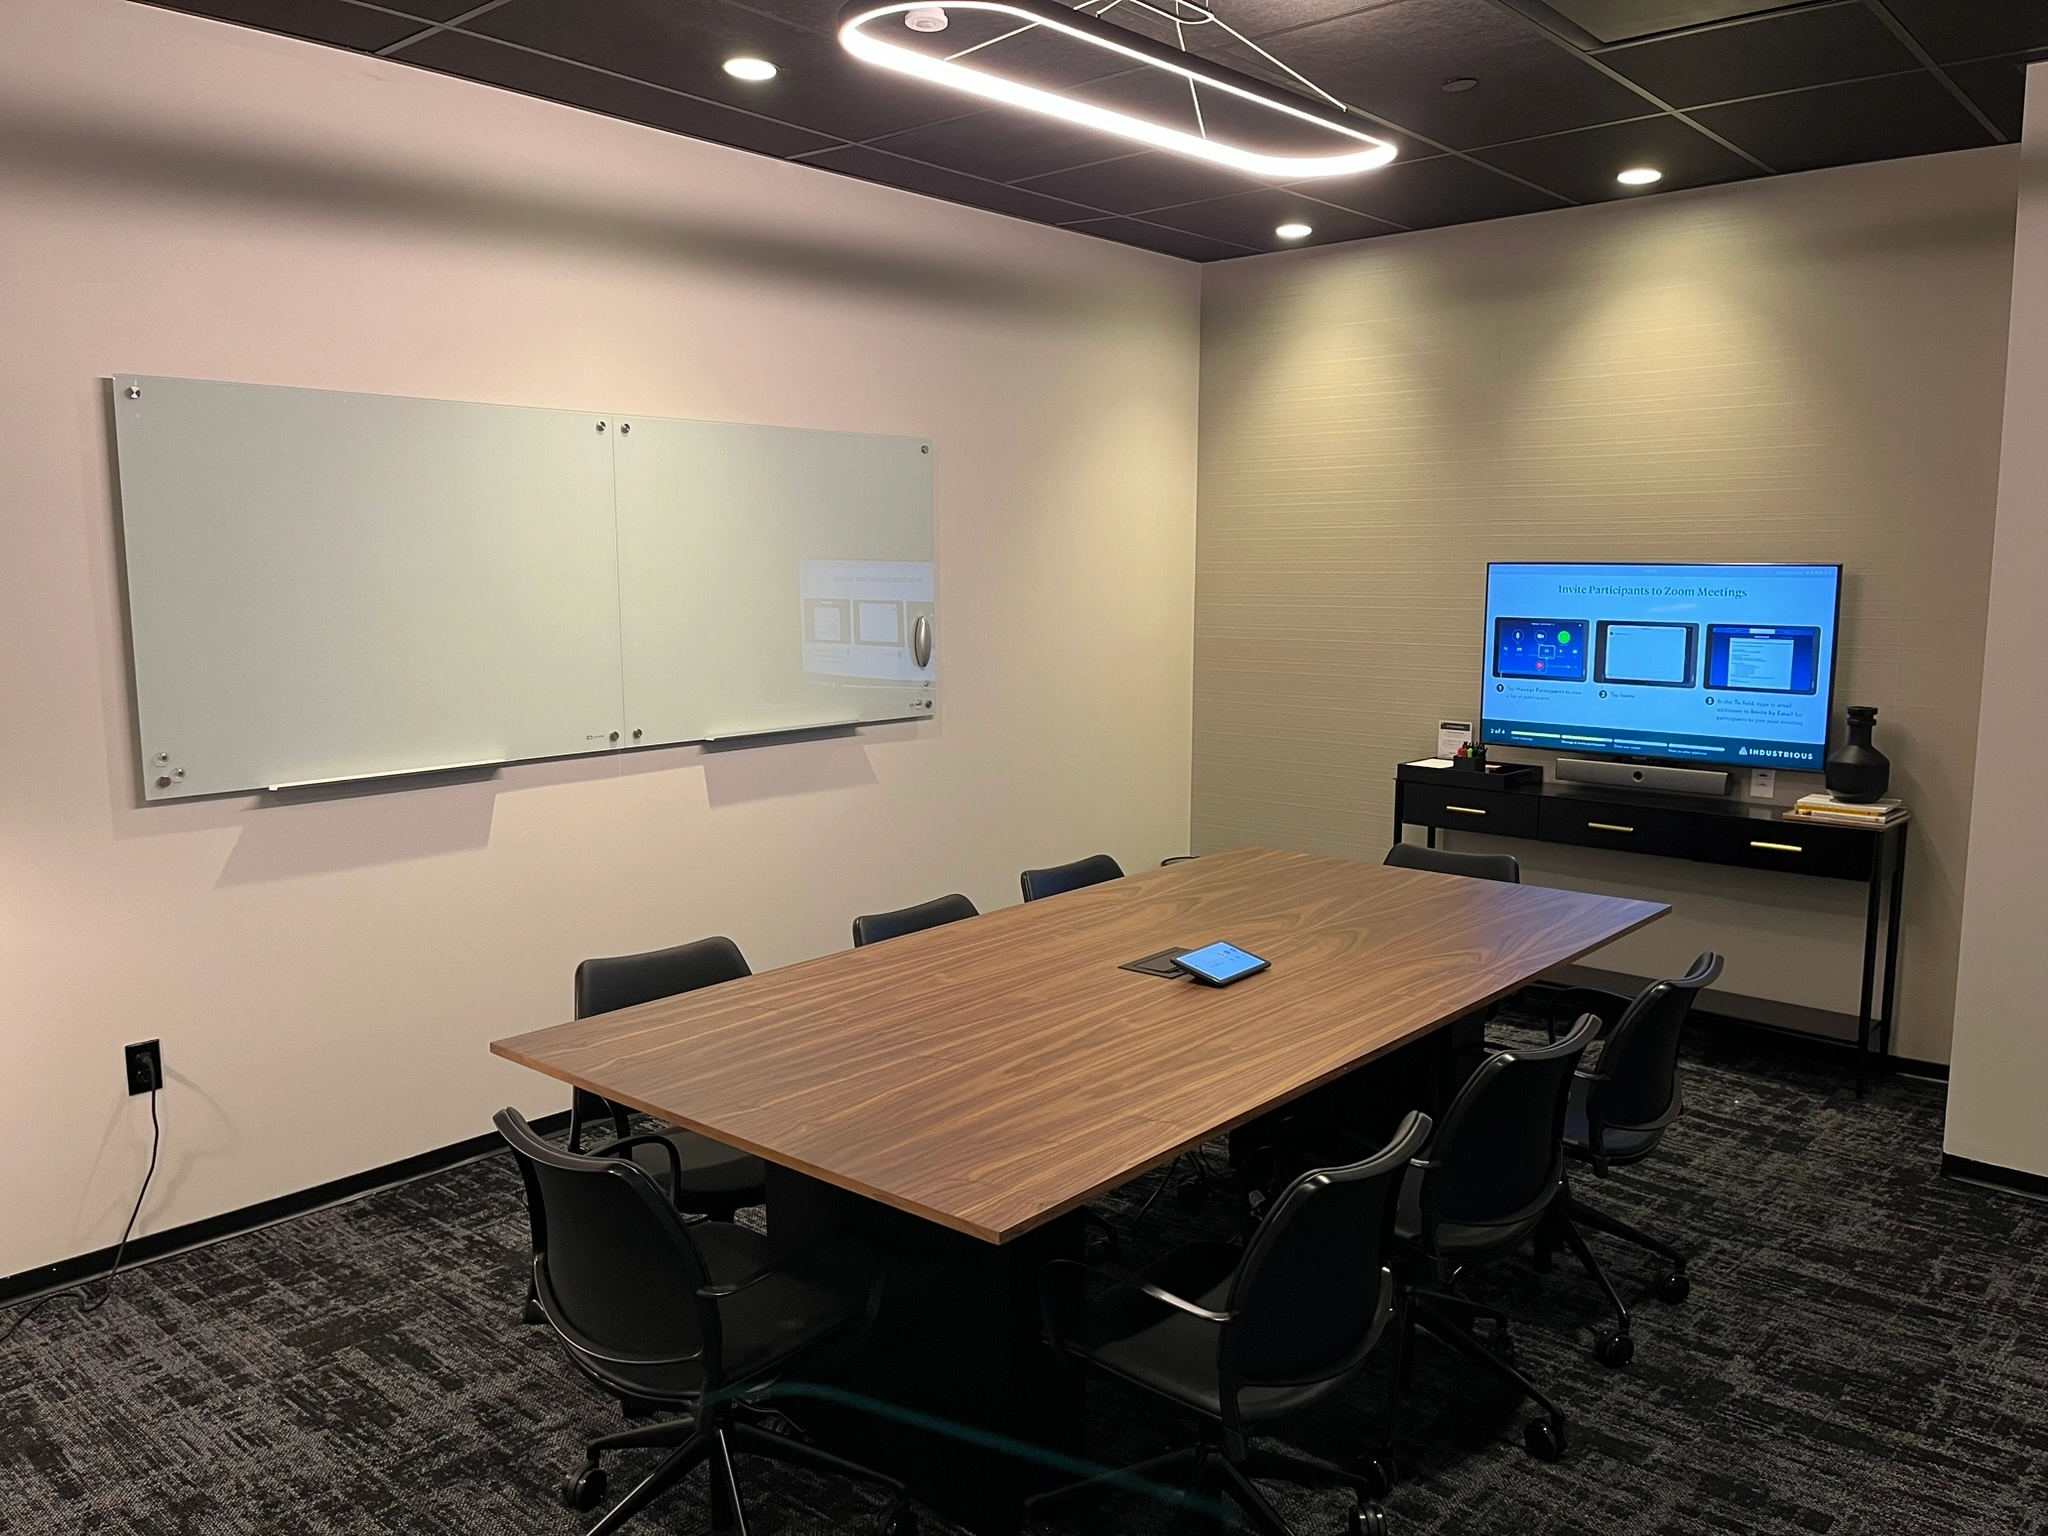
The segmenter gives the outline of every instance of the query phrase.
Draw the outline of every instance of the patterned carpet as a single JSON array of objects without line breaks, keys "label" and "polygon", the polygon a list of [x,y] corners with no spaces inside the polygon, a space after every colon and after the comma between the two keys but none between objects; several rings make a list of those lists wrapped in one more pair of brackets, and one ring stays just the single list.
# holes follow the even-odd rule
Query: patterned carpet
[{"label": "patterned carpet", "polygon": [[[1674,1308],[1646,1297],[1651,1265],[1596,1238],[1637,1312],[1635,1364],[1603,1369],[1586,1348],[1602,1309],[1567,1255],[1548,1276],[1508,1263],[1472,1287],[1517,1314],[1521,1363],[1574,1414],[1575,1446],[1561,1464],[1539,1464],[1520,1448],[1521,1410],[1463,1362],[1424,1341],[1402,1447],[1404,1481],[1387,1504],[1397,1534],[2048,1532],[2048,1206],[1939,1180],[1940,1086],[1894,1079],[1857,1104],[1839,1076],[1707,1040],[1688,1051],[1689,1111],[1655,1161],[1581,1192],[1688,1247],[1694,1255],[1692,1299]],[[588,1436],[619,1426],[617,1411],[569,1369],[544,1330],[518,1325],[526,1225],[510,1158],[497,1156],[133,1272],[98,1316],[49,1307],[0,1351],[0,1531],[206,1536],[216,1533],[365,1532],[570,1536],[588,1523],[554,1502],[554,1487]],[[819,1536],[866,1529],[875,1505],[838,1484],[743,1460],[755,1536]],[[1154,1404],[1090,1385],[1090,1444],[1105,1461],[1128,1461],[1178,1442],[1180,1429]],[[1386,1386],[1383,1363],[1339,1401],[1289,1430],[1299,1448],[1341,1461],[1373,1442]],[[1091,1533],[1165,1531],[1164,1507],[1115,1496],[1075,1500],[1043,1529]],[[1171,1192],[1144,1217],[1141,1248],[1229,1230],[1227,1202],[1215,1192],[1190,1205]],[[701,1475],[630,1528],[679,1533],[709,1528]],[[1342,1531],[1341,1501],[1274,1488],[1301,1536]],[[1152,1178],[1101,1207],[1126,1223]]]}]

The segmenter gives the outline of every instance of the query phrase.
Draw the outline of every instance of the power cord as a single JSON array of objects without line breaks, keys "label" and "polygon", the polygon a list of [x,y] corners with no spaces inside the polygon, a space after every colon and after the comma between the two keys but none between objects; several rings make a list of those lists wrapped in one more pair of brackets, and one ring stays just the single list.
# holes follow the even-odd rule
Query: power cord
[{"label": "power cord", "polygon": [[158,1089],[150,1090],[150,1107],[152,1126],[152,1145],[149,1166],[115,1253],[114,1259],[97,1299],[90,1296],[86,1282],[46,1294],[24,1308],[0,1337],[0,1346],[9,1342],[31,1317],[50,1303],[66,1297],[80,1298],[79,1313],[83,1315],[95,1313],[104,1307],[112,1294],[127,1246],[158,1165],[161,1137],[161,1128],[157,1110]]}]

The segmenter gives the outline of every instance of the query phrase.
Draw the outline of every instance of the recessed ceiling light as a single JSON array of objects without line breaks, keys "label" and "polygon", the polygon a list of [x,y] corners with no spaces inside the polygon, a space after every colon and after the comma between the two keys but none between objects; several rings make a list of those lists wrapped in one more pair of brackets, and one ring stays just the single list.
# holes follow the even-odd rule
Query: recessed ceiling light
[{"label": "recessed ceiling light", "polygon": [[1450,93],[1460,93],[1472,90],[1480,83],[1475,77],[1456,77],[1444,80],[1440,87],[1443,92]]},{"label": "recessed ceiling light", "polygon": [[1662,179],[1663,173],[1658,169],[1647,167],[1635,167],[1622,170],[1615,179],[1620,183],[1629,186],[1644,186],[1656,183]]},{"label": "recessed ceiling light", "polygon": [[1168,78],[1176,91],[1187,91],[1199,113],[1202,87],[1237,113],[1247,106],[1297,132],[1307,130],[1317,149],[1277,153],[1217,136],[1198,120],[1194,131],[1040,87],[993,69],[959,61],[987,45],[975,44],[949,55],[921,51],[890,40],[902,30],[869,30],[870,24],[933,8],[919,0],[851,0],[840,12],[838,35],[842,47],[861,61],[1005,105],[1025,109],[1131,141],[1274,181],[1345,175],[1374,169],[1396,158],[1396,146],[1353,126],[1341,102],[1319,103],[1191,53],[1180,51],[1052,0],[952,0],[951,11],[970,12],[1008,28],[1003,37],[1025,32],[1049,33],[1060,44],[1076,43],[1110,56],[1101,62],[1114,71],[1140,65]]},{"label": "recessed ceiling light", "polygon": [[727,74],[743,81],[762,82],[774,78],[778,72],[777,67],[768,61],[753,57],[742,56],[726,60],[723,67]]},{"label": "recessed ceiling light", "polygon": [[1311,225],[1299,222],[1287,222],[1276,227],[1275,233],[1278,238],[1291,241],[1303,239],[1314,233]]}]

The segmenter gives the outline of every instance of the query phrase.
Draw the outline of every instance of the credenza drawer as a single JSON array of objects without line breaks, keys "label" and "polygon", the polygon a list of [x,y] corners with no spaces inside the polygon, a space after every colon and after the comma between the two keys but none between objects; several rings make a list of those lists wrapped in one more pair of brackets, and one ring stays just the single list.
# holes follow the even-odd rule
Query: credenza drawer
[{"label": "credenza drawer", "polygon": [[1581,801],[1569,796],[1547,797],[1542,804],[1539,834],[1543,840],[1670,856],[1699,857],[1701,837],[1699,819],[1655,806]]},{"label": "credenza drawer", "polygon": [[1532,838],[1538,836],[1539,796],[1478,786],[1470,790],[1436,783],[1409,783],[1401,787],[1403,818],[1411,824],[1454,830],[1466,830],[1502,836]]},{"label": "credenza drawer", "polygon": [[1879,834],[1853,827],[1752,819],[1732,819],[1719,830],[1718,846],[1710,845],[1694,855],[1717,862],[1844,879],[1868,879],[1878,850]]}]

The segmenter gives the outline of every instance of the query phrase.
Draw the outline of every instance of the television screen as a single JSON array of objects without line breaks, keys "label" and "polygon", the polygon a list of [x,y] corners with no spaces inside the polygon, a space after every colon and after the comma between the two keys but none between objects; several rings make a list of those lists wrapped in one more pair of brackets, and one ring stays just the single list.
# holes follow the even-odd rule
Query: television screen
[{"label": "television screen", "polygon": [[1493,744],[1685,762],[1819,770],[1824,763],[1830,714],[1841,567],[1834,565],[1495,564],[1488,566],[1481,741]]}]

